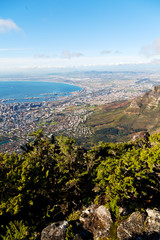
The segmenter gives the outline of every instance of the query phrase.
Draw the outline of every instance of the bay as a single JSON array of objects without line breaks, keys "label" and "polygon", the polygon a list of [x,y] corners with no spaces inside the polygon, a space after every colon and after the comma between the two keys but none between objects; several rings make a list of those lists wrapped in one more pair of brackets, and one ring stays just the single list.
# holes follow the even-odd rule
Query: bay
[{"label": "bay", "polygon": [[82,90],[80,87],[73,85],[62,83],[51,82],[25,81],[0,81],[0,101],[3,102],[9,102],[7,103],[14,102],[28,102],[47,101],[51,101],[56,100],[58,96],[64,96],[72,94],[70,93],[72,92]]},{"label": "bay", "polygon": [[0,142],[0,145],[2,145],[10,142],[10,140],[5,140],[7,141]]}]

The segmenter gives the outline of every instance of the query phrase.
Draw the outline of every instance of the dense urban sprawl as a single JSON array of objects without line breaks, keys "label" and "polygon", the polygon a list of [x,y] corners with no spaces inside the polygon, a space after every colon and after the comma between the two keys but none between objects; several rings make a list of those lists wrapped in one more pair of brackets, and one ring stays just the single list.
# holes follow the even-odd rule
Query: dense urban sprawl
[{"label": "dense urban sprawl", "polygon": [[92,130],[85,123],[88,116],[92,114],[94,110],[94,106],[136,97],[142,95],[143,92],[146,91],[155,85],[158,85],[159,75],[148,73],[118,73],[96,72],[73,74],[63,76],[51,76],[46,80],[64,82],[77,85],[82,87],[81,91],[74,92],[68,96],[61,96],[55,101],[31,102],[24,103],[8,102],[4,102],[1,99],[0,110],[0,133],[1,139],[0,152],[5,150],[9,152],[16,151],[20,151],[20,146],[30,141],[32,137],[28,134],[43,127],[46,135],[52,135],[66,134],[75,137],[86,137],[92,134]]}]

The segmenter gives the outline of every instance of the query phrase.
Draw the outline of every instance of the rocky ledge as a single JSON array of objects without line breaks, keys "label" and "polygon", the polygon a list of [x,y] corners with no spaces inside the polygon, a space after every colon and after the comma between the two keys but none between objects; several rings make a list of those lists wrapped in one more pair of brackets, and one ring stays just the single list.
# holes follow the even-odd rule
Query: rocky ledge
[{"label": "rocky ledge", "polygon": [[[131,239],[140,240],[160,240],[160,211],[153,209],[147,209],[143,213],[138,211],[124,217],[125,218],[118,223],[114,223],[111,217],[111,214],[109,210],[103,206],[98,206],[93,205],[83,211],[79,220],[69,222],[65,221],[54,223],[46,227],[42,232],[41,236],[41,240],[64,240],[68,239],[79,240],[133,240]],[[128,213],[126,211],[122,211],[123,215]]]}]

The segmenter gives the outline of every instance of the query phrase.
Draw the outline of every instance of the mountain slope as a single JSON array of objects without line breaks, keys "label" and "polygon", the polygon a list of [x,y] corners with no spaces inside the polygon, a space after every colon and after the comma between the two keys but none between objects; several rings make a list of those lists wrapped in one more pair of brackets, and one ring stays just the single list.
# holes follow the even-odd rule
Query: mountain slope
[{"label": "mountain slope", "polygon": [[92,129],[93,135],[90,141],[97,142],[102,140],[116,142],[129,140],[135,132],[144,131],[155,132],[160,130],[160,84],[159,86],[154,87],[149,91],[140,97],[129,101],[118,102],[110,104],[97,107],[95,113],[91,115],[88,119],[86,123]]}]

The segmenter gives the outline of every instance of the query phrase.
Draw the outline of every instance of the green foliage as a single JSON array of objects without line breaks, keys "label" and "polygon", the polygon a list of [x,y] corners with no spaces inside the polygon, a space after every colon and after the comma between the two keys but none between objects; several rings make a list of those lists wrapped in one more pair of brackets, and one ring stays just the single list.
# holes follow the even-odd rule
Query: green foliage
[{"label": "green foliage", "polygon": [[152,143],[153,144],[160,143],[160,133],[155,133],[157,134],[154,134],[150,136],[150,140]]},{"label": "green foliage", "polygon": [[59,220],[70,214],[72,211],[76,210],[83,205],[84,202],[93,195],[92,188],[92,182],[89,187],[86,183],[89,178],[88,164],[83,149],[80,149],[74,145],[74,140],[63,136],[57,138],[57,142],[52,140],[44,139],[42,131],[37,132],[39,133],[34,133],[35,139],[32,143],[25,147],[25,152],[20,155],[13,154],[11,155],[6,154],[0,156],[1,163],[0,166],[0,183],[1,191],[0,213],[6,221],[6,224],[13,219],[24,219],[29,226],[34,226],[37,231],[41,230],[45,224],[50,223],[50,221]]},{"label": "green foliage", "polygon": [[67,221],[70,222],[68,221],[73,221],[78,220],[81,214],[81,211],[79,210],[75,211],[74,211],[68,216]]},{"label": "green foliage", "polygon": [[109,233],[109,235],[110,237],[106,239],[109,240],[118,240],[117,233],[117,223],[116,222],[112,222],[111,225]]},{"label": "green foliage", "polygon": [[15,240],[15,239],[17,240],[26,239],[26,237],[27,237],[29,233],[28,228],[23,222],[24,221],[17,222],[19,221],[13,221],[15,222],[10,222],[8,226],[6,226],[6,232],[5,236],[1,236],[2,240]]},{"label": "green foliage", "polygon": [[112,158],[108,157],[98,166],[97,171],[97,178],[96,180],[103,193],[104,191],[108,199],[109,206],[116,216],[118,215],[118,205],[125,201],[127,199],[131,201],[146,200],[155,195],[159,195],[160,183],[159,175],[160,155],[160,148],[159,144],[151,148],[135,149],[133,146],[133,149],[127,151],[117,158],[117,157]]},{"label": "green foliage", "polygon": [[[88,151],[75,145],[74,139],[64,136],[48,139],[43,136],[43,131],[33,133],[34,141],[23,146],[24,152],[21,154],[0,154],[0,220],[3,219],[3,223],[6,228],[6,233],[0,232],[7,239],[12,239],[7,237],[16,235],[16,239],[20,239],[17,234],[29,234],[29,239],[33,236],[35,232],[39,232],[48,224],[54,221],[64,220],[66,218],[70,221],[78,218],[82,208],[87,206],[95,201],[99,204],[103,204],[110,208],[116,219],[119,214],[119,206],[131,203],[131,208],[136,208],[141,201],[143,203],[143,207],[149,203],[157,206],[160,195],[160,134],[154,135],[150,138],[149,144],[139,145],[131,143],[121,143],[117,144],[111,143],[100,143],[89,150]],[[72,230],[69,226],[66,237],[72,239]],[[21,226],[22,232],[21,231],[19,226]]]},{"label": "green foliage", "polygon": [[72,240],[74,236],[73,229],[73,227],[70,223],[66,230],[66,235],[65,240]]}]

